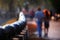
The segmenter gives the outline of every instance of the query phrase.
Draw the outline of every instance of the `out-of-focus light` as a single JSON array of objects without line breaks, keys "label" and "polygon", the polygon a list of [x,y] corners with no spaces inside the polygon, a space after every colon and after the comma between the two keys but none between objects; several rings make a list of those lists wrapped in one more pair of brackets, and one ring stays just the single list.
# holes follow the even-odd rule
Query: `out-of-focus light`
[{"label": "out-of-focus light", "polygon": [[60,17],[59,13],[58,16],[59,17]]},{"label": "out-of-focus light", "polygon": [[53,15],[51,18],[53,21],[55,19]]}]

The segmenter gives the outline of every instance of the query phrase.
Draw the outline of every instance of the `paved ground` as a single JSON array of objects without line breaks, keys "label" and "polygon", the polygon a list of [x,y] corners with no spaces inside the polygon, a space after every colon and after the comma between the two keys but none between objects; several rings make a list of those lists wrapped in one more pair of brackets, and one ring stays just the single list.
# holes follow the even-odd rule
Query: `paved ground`
[{"label": "paved ground", "polygon": [[49,32],[48,34],[49,38],[60,38],[60,21],[50,21],[50,25]]},{"label": "paved ground", "polygon": [[[50,21],[50,27],[49,28],[48,36],[50,39],[60,39],[60,21],[52,21],[52,20]],[[33,26],[31,25],[31,28],[30,28],[30,25],[29,28],[30,28],[29,30],[31,29],[31,31],[30,32],[32,35],[31,35],[32,38],[36,38],[37,37],[37,34],[35,34],[36,32],[34,32],[34,31],[36,31],[35,29],[36,29],[36,27],[33,28]],[[34,32],[34,34],[32,34]],[[32,23],[31,23],[32,24]],[[35,29],[34,28],[35,28]],[[32,31],[33,31],[33,32]],[[35,34],[35,35],[34,35]]]}]

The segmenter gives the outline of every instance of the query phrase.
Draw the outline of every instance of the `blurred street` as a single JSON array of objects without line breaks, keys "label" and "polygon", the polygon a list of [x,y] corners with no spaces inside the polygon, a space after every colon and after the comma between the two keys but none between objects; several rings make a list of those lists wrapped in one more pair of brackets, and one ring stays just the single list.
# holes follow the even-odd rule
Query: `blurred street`
[{"label": "blurred street", "polygon": [[49,33],[48,34],[49,38],[60,38],[60,21],[50,21]]},{"label": "blurred street", "polygon": [[[20,35],[21,37],[21,39],[24,40],[28,39],[29,40],[60,40],[60,0],[0,0],[0,28],[1,26],[0,31],[0,40],[1,40],[1,36],[2,38],[2,39],[6,40],[4,39],[6,36],[6,39],[11,40],[11,39],[14,40],[20,40]],[[4,26],[7,24],[9,26]],[[17,38],[18,39],[13,39],[13,38]],[[10,34],[11,32],[11,36]],[[22,33],[22,37],[21,35]],[[18,38],[17,36],[18,34]]]},{"label": "blurred street", "polygon": [[[54,20],[52,20],[50,21],[50,27],[49,27],[48,38],[47,39],[60,39],[60,20],[59,21],[54,21]],[[39,39],[39,37],[37,37],[39,35],[37,34],[36,27],[33,26],[31,25],[31,26],[29,26],[30,29],[29,30],[31,30],[30,33],[32,33],[30,34],[31,35],[30,37],[33,39],[34,38],[34,40],[35,40],[36,37],[36,40]],[[34,22],[32,22],[30,21],[30,24],[33,24]],[[44,24],[43,24],[44,27]],[[32,34],[32,35],[31,34]]]}]

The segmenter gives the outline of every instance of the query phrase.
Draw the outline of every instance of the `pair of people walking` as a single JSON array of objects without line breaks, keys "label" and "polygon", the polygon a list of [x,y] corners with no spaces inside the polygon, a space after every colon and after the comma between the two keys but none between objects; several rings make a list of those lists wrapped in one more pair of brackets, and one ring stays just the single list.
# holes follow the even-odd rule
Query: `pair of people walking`
[{"label": "pair of people walking", "polygon": [[[38,7],[37,11],[36,11],[36,13],[35,13],[35,20],[37,24],[37,30],[40,38],[42,36],[42,23],[44,21],[44,26],[45,26],[45,29],[47,29],[47,33],[46,30],[45,30],[45,36],[47,36],[48,33],[48,28],[49,28],[49,14],[48,14],[48,11],[45,11],[45,14],[44,13],[41,9],[40,7]],[[46,14],[46,15],[45,15]]]}]

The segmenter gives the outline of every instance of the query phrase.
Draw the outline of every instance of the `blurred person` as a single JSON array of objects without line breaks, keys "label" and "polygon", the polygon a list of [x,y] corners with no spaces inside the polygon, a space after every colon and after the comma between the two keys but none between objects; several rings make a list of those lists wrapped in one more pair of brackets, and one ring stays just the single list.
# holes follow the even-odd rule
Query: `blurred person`
[{"label": "blurred person", "polygon": [[49,24],[50,15],[48,11],[49,10],[45,10],[45,14],[44,23],[45,30],[44,28],[45,34],[45,38],[48,34]]},{"label": "blurred person", "polygon": [[[28,12],[25,8],[22,8],[22,10],[19,15],[19,21],[24,21],[26,24],[27,26],[27,22],[28,14],[27,16]],[[27,30],[26,34],[27,40],[29,36],[28,27],[26,26],[27,29],[26,32]]]},{"label": "blurred person", "polygon": [[19,14],[19,20],[22,21],[26,21],[27,10],[24,8],[22,8],[22,10]]},{"label": "blurred person", "polygon": [[33,19],[35,14],[34,8],[33,7],[30,11],[29,9],[29,15],[31,19]]},{"label": "blurred person", "polygon": [[34,20],[37,22],[37,30],[40,38],[42,35],[42,23],[44,18],[44,14],[40,7],[38,7],[37,11],[36,11]]},{"label": "blurred person", "polygon": [[52,10],[50,10],[50,20],[53,15],[52,14]]}]

